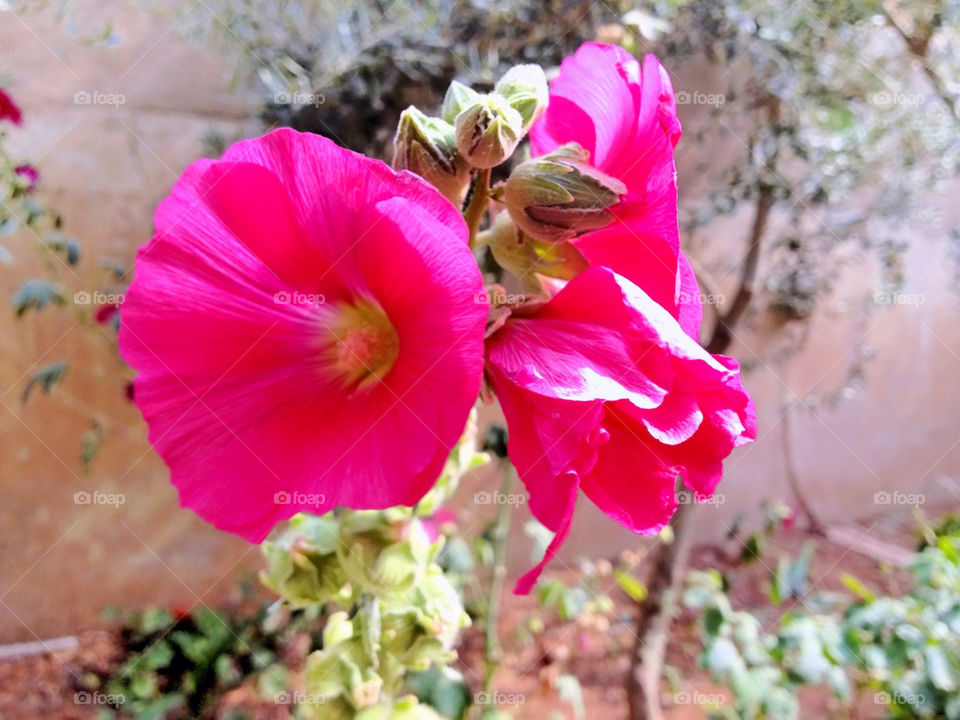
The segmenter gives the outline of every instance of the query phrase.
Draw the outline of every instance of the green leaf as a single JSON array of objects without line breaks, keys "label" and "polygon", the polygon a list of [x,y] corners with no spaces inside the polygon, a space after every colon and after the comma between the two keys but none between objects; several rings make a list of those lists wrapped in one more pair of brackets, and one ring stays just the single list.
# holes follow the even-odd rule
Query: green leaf
[{"label": "green leaf", "polygon": [[762,537],[759,533],[753,533],[745,541],[741,550],[741,562],[748,563],[758,560],[763,553],[764,541]]},{"label": "green leaf", "polygon": [[103,442],[104,434],[102,429],[98,423],[94,423],[89,431],[83,434],[81,438],[81,449],[80,453],[82,466],[85,471],[89,470]]},{"label": "green leaf", "polygon": [[174,651],[171,645],[165,641],[161,641],[152,645],[142,654],[140,663],[145,669],[154,670],[158,670],[167,667],[173,659],[174,655]]},{"label": "green leaf", "polygon": [[715,607],[708,607],[704,613],[703,618],[703,627],[706,634],[710,637],[716,637],[719,633],[720,629],[724,622],[724,617],[721,611]]},{"label": "green leaf", "polygon": [[68,363],[63,361],[59,361],[38,368],[33,374],[24,389],[22,396],[22,401],[26,402],[35,387],[40,386],[45,394],[49,394],[55,385],[61,381],[68,367]]},{"label": "green leaf", "polygon": [[862,601],[866,603],[871,603],[876,599],[876,595],[858,579],[849,573],[843,573],[840,579],[843,585]]},{"label": "green leaf", "polygon": [[18,290],[13,299],[14,308],[17,316],[21,316],[29,309],[39,310],[50,304],[63,305],[65,300],[60,289],[48,280],[27,280]]},{"label": "green leaf", "polygon": [[635,602],[640,603],[644,601],[648,594],[646,585],[632,575],[622,570],[614,570],[613,574],[616,581],[620,588]]}]

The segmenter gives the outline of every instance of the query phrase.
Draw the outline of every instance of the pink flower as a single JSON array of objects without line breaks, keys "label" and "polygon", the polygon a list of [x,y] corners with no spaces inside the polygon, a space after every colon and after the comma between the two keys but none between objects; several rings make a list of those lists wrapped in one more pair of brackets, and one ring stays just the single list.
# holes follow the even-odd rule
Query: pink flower
[{"label": "pink flower", "polygon": [[25,164],[26,165],[20,165],[14,168],[14,173],[23,179],[27,184],[26,192],[30,192],[33,191],[39,181],[39,172],[34,166]]},{"label": "pink flower", "polygon": [[566,537],[580,490],[608,515],[636,533],[653,534],[665,527],[676,507],[675,484],[678,473],[697,496],[711,496],[721,476],[723,459],[735,448],[757,437],[753,404],[742,386],[734,359],[710,355],[688,336],[672,316],[637,285],[603,267],[592,267],[574,278],[550,302],[516,312],[487,342],[487,374],[506,417],[509,430],[509,454],[530,494],[531,512],[556,535],[541,563],[518,582],[516,591],[525,595]]},{"label": "pink flower", "polygon": [[18,126],[22,124],[22,114],[20,109],[4,89],[0,87],[0,121],[7,120]]},{"label": "pink flower", "polygon": [[482,338],[488,307],[476,299],[482,292],[481,276],[466,243],[466,227],[456,209],[423,180],[341,148],[321,137],[285,129],[233,145],[219,161],[201,160],[191,164],[155,213],[156,235],[138,254],[136,278],[124,298],[119,340],[122,355],[138,372],[134,397],[149,426],[150,440],[168,465],[182,503],[218,527],[257,542],[278,522],[302,510],[320,514],[340,505],[372,509],[416,502],[435,482],[477,396],[482,372]]},{"label": "pink flower", "polygon": [[691,337],[697,339],[702,313],[694,272],[680,250],[678,222],[676,168],[673,151],[682,134],[669,75],[653,55],[647,55],[641,64],[621,47],[587,42],[572,56],[563,61],[559,75],[552,81],[546,114],[530,129],[532,155],[543,155],[564,144],[574,142],[589,152],[591,165],[626,184],[628,194],[610,211],[618,219],[605,229],[584,235],[572,241],[589,263],[607,266],[641,287],[676,318]]}]

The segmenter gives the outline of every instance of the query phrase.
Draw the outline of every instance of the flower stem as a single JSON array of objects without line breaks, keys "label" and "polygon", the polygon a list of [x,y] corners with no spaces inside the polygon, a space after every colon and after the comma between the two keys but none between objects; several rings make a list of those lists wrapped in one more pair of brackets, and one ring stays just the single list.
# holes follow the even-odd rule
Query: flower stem
[{"label": "flower stem", "polygon": [[475,246],[477,233],[483,217],[487,209],[490,192],[490,168],[478,170],[474,183],[472,195],[463,215],[469,230],[469,246],[472,250]]},{"label": "flower stem", "polygon": [[491,533],[493,552],[493,570],[485,631],[485,667],[484,692],[491,698],[494,690],[494,680],[502,658],[502,649],[499,637],[498,626],[503,588],[506,575],[506,541],[509,533],[511,504],[506,500],[509,496],[515,470],[506,458],[502,463],[502,484],[496,518]]}]

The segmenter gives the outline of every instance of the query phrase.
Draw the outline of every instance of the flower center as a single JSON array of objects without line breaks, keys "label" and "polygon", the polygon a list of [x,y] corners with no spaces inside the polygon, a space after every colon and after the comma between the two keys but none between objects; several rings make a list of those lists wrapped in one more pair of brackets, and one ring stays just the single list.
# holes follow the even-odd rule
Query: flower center
[{"label": "flower center", "polygon": [[397,333],[385,312],[376,304],[366,301],[360,301],[355,304],[342,304],[329,326],[330,333],[329,342],[326,350],[327,358],[335,372],[339,375],[346,385],[365,387],[382,379],[394,365],[398,354],[399,344]]}]

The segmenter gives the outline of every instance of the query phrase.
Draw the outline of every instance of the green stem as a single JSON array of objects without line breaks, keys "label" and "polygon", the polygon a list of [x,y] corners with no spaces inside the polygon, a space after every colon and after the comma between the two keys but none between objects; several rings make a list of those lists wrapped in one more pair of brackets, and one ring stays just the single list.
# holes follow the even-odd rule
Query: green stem
[{"label": "green stem", "polygon": [[491,533],[493,550],[493,571],[485,630],[485,667],[484,690],[488,697],[492,697],[494,689],[494,680],[502,658],[502,649],[499,637],[498,626],[503,588],[506,575],[506,541],[509,533],[511,505],[508,501],[512,484],[514,470],[508,459],[502,462],[503,477],[496,519]]},{"label": "green stem", "polygon": [[469,245],[472,250],[475,246],[477,233],[483,217],[487,209],[490,192],[490,168],[485,168],[477,172],[470,201],[463,214],[469,230]]}]

